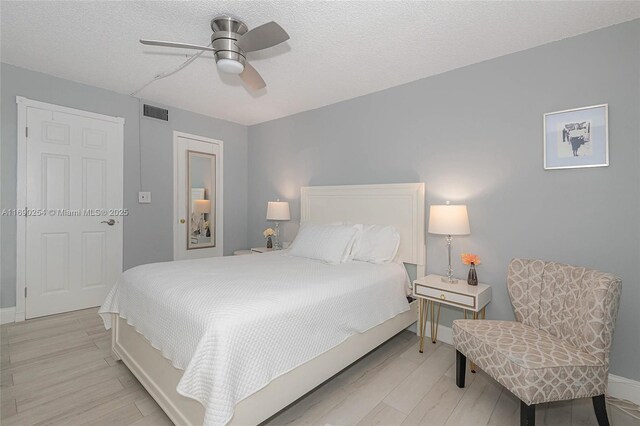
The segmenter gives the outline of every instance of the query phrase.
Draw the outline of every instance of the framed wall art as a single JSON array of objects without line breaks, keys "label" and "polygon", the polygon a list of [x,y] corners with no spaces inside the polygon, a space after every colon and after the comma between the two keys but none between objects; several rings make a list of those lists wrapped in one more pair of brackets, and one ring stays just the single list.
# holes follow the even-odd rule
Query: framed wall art
[{"label": "framed wall art", "polygon": [[587,167],[601,167],[609,165],[608,129],[608,104],[598,105],[561,111],[544,114],[544,166],[545,170],[554,169],[580,168]]}]

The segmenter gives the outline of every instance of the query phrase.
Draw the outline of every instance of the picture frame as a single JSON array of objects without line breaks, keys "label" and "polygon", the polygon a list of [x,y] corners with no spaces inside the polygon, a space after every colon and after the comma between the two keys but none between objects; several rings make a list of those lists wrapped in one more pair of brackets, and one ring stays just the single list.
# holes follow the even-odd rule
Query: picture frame
[{"label": "picture frame", "polygon": [[544,170],[598,167],[609,166],[608,113],[608,103],[591,106],[547,113],[543,117],[543,131],[544,137],[543,146]]}]

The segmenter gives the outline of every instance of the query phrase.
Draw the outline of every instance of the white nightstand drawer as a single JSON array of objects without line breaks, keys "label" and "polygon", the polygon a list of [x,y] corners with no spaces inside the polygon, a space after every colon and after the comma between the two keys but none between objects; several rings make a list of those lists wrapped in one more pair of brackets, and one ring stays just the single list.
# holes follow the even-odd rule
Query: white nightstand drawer
[{"label": "white nightstand drawer", "polygon": [[466,306],[471,308],[475,308],[475,297],[469,296],[435,288],[428,287],[415,283],[415,293],[418,295],[462,306]]},{"label": "white nightstand drawer", "polygon": [[[480,283],[474,286],[469,285],[464,281],[450,282],[439,275],[431,274],[413,281],[413,296],[418,299],[420,304],[418,324],[418,332],[420,336],[420,346],[419,351],[423,354],[427,312],[431,313],[431,342],[436,344],[440,307],[443,305],[464,309],[465,319],[470,312],[473,319],[485,318],[485,308],[491,299],[491,286]],[[472,365],[472,371],[476,368]]]}]

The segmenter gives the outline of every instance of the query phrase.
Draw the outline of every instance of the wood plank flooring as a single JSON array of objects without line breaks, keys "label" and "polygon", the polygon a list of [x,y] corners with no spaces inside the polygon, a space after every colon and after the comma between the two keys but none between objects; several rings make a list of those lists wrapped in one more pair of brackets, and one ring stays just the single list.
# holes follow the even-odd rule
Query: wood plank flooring
[{"label": "wood plank flooring", "polygon": [[[171,425],[169,419],[124,365],[110,357],[110,332],[105,331],[95,308],[2,326],[0,338],[1,372],[1,395],[0,420],[1,425]],[[269,420],[268,425],[465,425],[517,425],[519,420],[519,400],[482,372],[475,374],[467,373],[467,387],[461,390],[455,386],[454,349],[443,343],[428,344],[423,355],[417,352],[417,337],[409,332],[403,332]],[[536,423],[542,425],[597,425],[590,399],[541,405],[538,409]],[[631,404],[608,405],[612,426],[640,425],[640,411]]]}]

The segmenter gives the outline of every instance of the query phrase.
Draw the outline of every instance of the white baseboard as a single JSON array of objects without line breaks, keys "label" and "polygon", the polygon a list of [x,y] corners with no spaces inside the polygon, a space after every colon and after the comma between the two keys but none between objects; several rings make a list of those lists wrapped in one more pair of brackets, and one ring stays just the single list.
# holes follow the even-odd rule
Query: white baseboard
[{"label": "white baseboard", "polygon": [[613,397],[629,401],[634,403],[640,406],[640,381],[637,381],[619,376],[609,374],[608,389],[608,394]]},{"label": "white baseboard", "polygon": [[[452,328],[444,326],[440,324],[438,326],[438,339],[436,340],[452,345],[453,343],[452,332]],[[426,339],[430,339],[430,322],[427,322],[425,329],[426,331]],[[417,323],[413,323],[407,330],[417,334]]]},{"label": "white baseboard", "polygon": [[11,323],[15,322],[15,307],[8,307],[6,308],[0,308],[0,324],[4,324]]},{"label": "white baseboard", "polygon": [[[640,381],[637,381],[623,377],[609,374],[608,389],[608,395],[620,399],[626,400],[634,403],[640,405]],[[438,327],[438,341],[453,345],[452,332],[452,328],[440,325]],[[414,324],[407,329],[417,334],[417,324]],[[427,321],[426,330],[426,338],[429,339],[430,327],[430,323]]]}]

